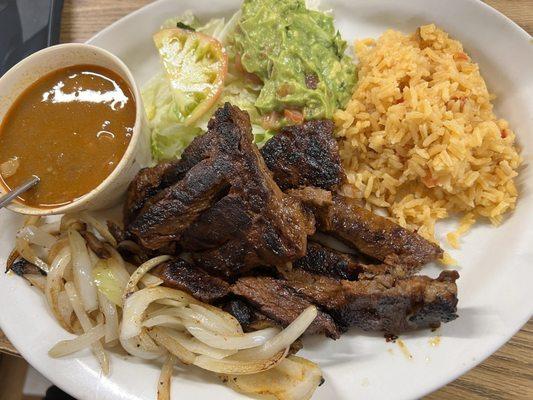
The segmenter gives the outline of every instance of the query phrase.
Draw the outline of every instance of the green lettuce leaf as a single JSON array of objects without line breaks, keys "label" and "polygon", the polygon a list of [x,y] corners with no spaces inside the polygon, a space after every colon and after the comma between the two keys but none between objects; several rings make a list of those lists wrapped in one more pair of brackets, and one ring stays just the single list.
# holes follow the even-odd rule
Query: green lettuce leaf
[{"label": "green lettuce leaf", "polygon": [[198,20],[190,13],[165,21],[162,28],[174,27],[180,22],[192,27],[196,30],[215,37],[224,44],[228,55],[229,63],[228,73],[223,91],[217,103],[201,118],[191,126],[186,126],[180,123],[176,110],[168,79],[162,71],[156,75],[143,87],[142,96],[151,133],[151,146],[153,158],[157,161],[174,159],[179,156],[195,137],[203,133],[207,128],[207,123],[217,108],[226,102],[230,103],[248,112],[252,123],[252,131],[254,135],[254,140],[260,147],[273,136],[273,132],[267,131],[260,126],[261,119],[258,111],[254,105],[260,91],[260,86],[247,81],[238,73],[234,69],[235,54],[232,42],[232,36],[240,16],[240,10],[226,22],[223,18],[213,19],[203,26],[199,24]]}]

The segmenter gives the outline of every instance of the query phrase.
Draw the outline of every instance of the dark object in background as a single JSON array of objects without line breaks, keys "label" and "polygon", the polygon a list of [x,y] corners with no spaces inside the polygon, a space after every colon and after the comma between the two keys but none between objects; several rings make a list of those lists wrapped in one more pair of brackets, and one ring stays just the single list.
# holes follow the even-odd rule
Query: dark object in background
[{"label": "dark object in background", "polygon": [[55,386],[51,386],[46,392],[46,394],[43,400],[76,400],[75,398],[62,391],[62,390]]},{"label": "dark object in background", "polygon": [[0,77],[20,60],[41,49],[59,43],[61,11],[63,6],[63,0],[0,0]]}]

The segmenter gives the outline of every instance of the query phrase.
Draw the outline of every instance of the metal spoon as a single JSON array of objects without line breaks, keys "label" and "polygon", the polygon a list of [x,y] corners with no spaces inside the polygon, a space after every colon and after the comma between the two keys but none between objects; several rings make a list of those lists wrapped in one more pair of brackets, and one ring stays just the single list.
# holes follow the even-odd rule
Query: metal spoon
[{"label": "metal spoon", "polygon": [[9,191],[4,195],[0,199],[0,208],[2,208],[9,204],[10,202],[21,194],[25,192],[33,187],[39,183],[40,179],[39,177],[34,175],[33,177],[29,179],[19,186]]}]

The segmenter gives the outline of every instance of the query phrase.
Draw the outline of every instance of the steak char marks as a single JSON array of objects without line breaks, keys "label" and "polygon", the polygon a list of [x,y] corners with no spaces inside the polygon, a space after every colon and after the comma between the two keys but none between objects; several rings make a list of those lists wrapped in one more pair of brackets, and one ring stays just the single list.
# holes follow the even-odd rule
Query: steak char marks
[{"label": "steak char marks", "polygon": [[226,103],[209,122],[207,133],[195,139],[186,150],[179,161],[141,171],[130,186],[125,208],[125,227],[140,244],[147,248],[155,250],[177,243],[183,250],[193,253],[194,260],[211,274],[227,277],[240,274],[260,265],[282,266],[303,256],[306,250],[307,236],[314,232],[314,217],[304,209],[299,201],[283,193],[275,183],[257,148],[252,142],[251,127],[248,114]]},{"label": "steak char marks", "polygon": [[447,322],[456,318],[457,288],[455,281],[458,277],[457,271],[443,271],[437,279],[432,279],[426,276],[416,276],[401,278],[388,274],[356,281],[339,280],[306,272],[295,268],[285,275],[287,284],[299,294],[331,314],[341,329],[356,327],[369,331],[381,331],[392,334],[422,328],[436,328],[443,322]]},{"label": "steak char marks", "polygon": [[317,220],[317,229],[333,236],[365,254],[388,264],[399,265],[415,270],[426,264],[442,256],[442,250],[436,245],[391,221],[354,204],[349,199],[337,194],[333,195],[326,191],[336,191],[345,178],[340,161],[338,147],[333,135],[333,122],[325,120],[316,120],[285,128],[266,143],[260,151],[267,165],[273,173],[275,181],[280,187],[301,200],[311,208]]},{"label": "steak char marks", "polygon": [[[160,265],[153,271],[169,286],[184,290],[203,301],[220,305],[235,315],[247,330],[274,325],[288,326],[307,306],[316,305],[319,312],[307,333],[319,333],[334,338],[350,327],[395,334],[418,328],[434,328],[457,317],[457,271],[444,271],[437,279],[411,275],[425,264],[442,256],[442,250],[436,245],[388,220],[354,204],[348,199],[336,193],[344,178],[336,143],[332,135],[333,127],[331,121],[313,121],[285,129],[268,142],[260,152],[252,142],[251,127],[248,114],[226,103],[209,122],[207,133],[196,138],[177,161],[142,170],[129,187],[124,213],[124,237],[131,238],[148,250],[147,254],[189,253],[194,266],[178,258]],[[355,250],[354,255],[341,253],[314,242],[307,243],[307,237],[315,232],[315,225],[318,230],[336,238]]]},{"label": "steak char marks", "polygon": [[378,263],[372,264],[362,257],[352,254],[342,253],[315,242],[308,242],[306,255],[293,263],[294,267],[319,275],[327,276],[332,278],[350,280],[357,280],[363,277],[367,278],[387,273],[396,272],[395,267],[385,264]]},{"label": "steak char marks", "polygon": [[261,153],[269,169],[273,172],[276,183],[284,190],[301,186],[313,186],[328,190],[336,190],[345,177],[340,161],[337,144],[333,137],[333,122],[329,120],[312,120],[299,125],[285,127],[262,147]]},{"label": "steak char marks", "polygon": [[163,280],[165,286],[185,291],[203,302],[210,303],[221,299],[228,295],[230,287],[228,283],[216,277],[211,276],[201,269],[194,266],[179,258],[167,261],[159,265],[150,272]]},{"label": "steak char marks", "polygon": [[406,273],[412,273],[419,269],[425,264],[440,258],[443,252],[439,246],[430,242],[419,235],[404,228],[386,218],[373,213],[355,204],[346,197],[316,188],[308,187],[302,189],[288,190],[289,194],[299,199],[310,208],[315,216],[318,230],[327,233],[364,254],[390,265],[402,267]]},{"label": "steak char marks", "polygon": [[[283,326],[287,326],[302,312],[308,307],[312,305],[311,301],[300,295],[284,280],[270,277],[242,277],[232,287],[232,292],[241,297],[258,309],[261,313]],[[318,315],[306,332],[311,334],[318,333],[335,339],[340,336],[340,330],[333,320],[331,316],[324,312],[319,311]]]}]

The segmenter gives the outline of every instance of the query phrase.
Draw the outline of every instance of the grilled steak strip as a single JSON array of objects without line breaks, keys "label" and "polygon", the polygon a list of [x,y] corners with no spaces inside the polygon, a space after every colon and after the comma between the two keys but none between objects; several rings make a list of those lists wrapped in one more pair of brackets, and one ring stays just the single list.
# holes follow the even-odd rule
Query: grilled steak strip
[{"label": "grilled steak strip", "polygon": [[192,253],[201,266],[209,272],[227,277],[240,274],[260,265],[284,265],[305,255],[307,236],[314,232],[314,216],[304,209],[299,201],[283,193],[275,183],[252,139],[251,127],[248,114],[226,103],[208,123],[208,133],[195,139],[187,149],[182,160],[159,168],[154,173],[155,177],[151,177],[150,171],[144,170],[130,187],[127,203],[139,210],[131,214],[125,213],[125,228],[140,243],[147,248],[157,250],[179,243],[180,247]]},{"label": "grilled steak strip", "polygon": [[315,216],[318,230],[328,233],[365,254],[388,264],[403,266],[412,273],[427,263],[441,257],[443,252],[439,246],[426,240],[419,235],[404,228],[386,218],[382,217],[354,204],[348,199],[340,195],[331,195],[320,189],[315,189],[308,187],[301,190],[289,190],[289,194],[301,200],[311,208]]},{"label": "grilled steak strip", "polygon": [[431,261],[442,256],[442,250],[436,245],[386,219],[351,203],[341,195],[334,195],[322,189],[335,191],[344,178],[337,145],[333,137],[333,124],[328,121],[310,121],[303,124],[290,127],[285,129],[267,142],[261,151],[267,165],[271,170],[278,185],[311,206],[317,219],[317,229],[329,233],[365,254],[392,265],[403,265],[412,271]]},{"label": "grilled steak strip", "polygon": [[159,265],[150,272],[163,280],[165,286],[185,291],[202,302],[210,303],[223,298],[229,293],[229,284],[218,278],[208,275],[205,271],[193,266],[182,259],[178,259],[170,260]]},{"label": "grilled steak strip", "polygon": [[133,221],[147,201],[161,190],[170,186],[183,178],[188,170],[207,157],[210,142],[213,136],[208,133],[195,139],[184,151],[180,159],[172,162],[164,162],[150,168],[145,168],[141,170],[130,184],[123,210],[125,227]]},{"label": "grilled steak strip", "polygon": [[[277,322],[283,326],[287,326],[302,312],[312,303],[299,295],[283,280],[267,277],[245,277],[240,279],[230,288],[233,293],[244,298],[248,302],[258,309],[263,314]],[[321,333],[336,340],[340,335],[339,329],[336,325],[331,316],[324,312],[319,311],[318,315],[306,332],[310,334]]]},{"label": "grilled steak strip", "polygon": [[148,200],[140,211],[136,219],[129,224],[128,228],[139,240],[143,246],[152,249],[157,249],[171,242],[179,241],[183,233],[200,214],[211,206],[218,196],[222,192],[229,186],[216,166],[212,165],[208,160],[204,160],[193,167],[182,180],[162,190]]},{"label": "grilled steak strip", "polygon": [[299,294],[326,310],[342,328],[356,327],[369,331],[381,331],[391,334],[396,334],[414,329],[439,327],[441,322],[447,322],[456,318],[457,288],[455,281],[459,276],[456,271],[443,271],[437,279],[432,279],[426,276],[416,276],[405,278],[398,278],[391,275],[382,275],[369,280],[350,281],[333,279],[296,269],[285,273],[286,283]]},{"label": "grilled steak strip", "polygon": [[315,242],[308,242],[306,255],[293,263],[294,267],[316,274],[338,279],[353,280],[357,280],[362,274],[366,277],[380,275],[385,273],[392,272],[393,268],[385,264],[368,264],[355,255],[342,253]]},{"label": "grilled steak strip", "polygon": [[174,165],[171,163],[161,163],[151,168],[144,168],[138,172],[138,173],[129,185],[123,210],[124,218],[124,224],[129,225],[134,219],[147,200],[158,192],[164,175]]},{"label": "grilled steak strip", "polygon": [[305,123],[284,128],[272,138],[262,147],[261,152],[267,166],[273,173],[276,183],[284,190],[301,186],[314,186],[329,190],[333,190],[337,188],[344,178],[344,174],[341,164],[337,144],[333,136],[333,122],[329,120],[312,120]]}]

